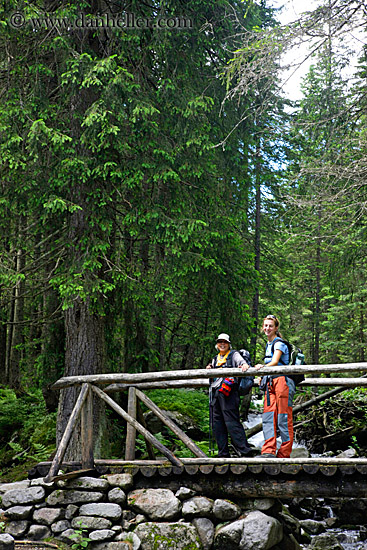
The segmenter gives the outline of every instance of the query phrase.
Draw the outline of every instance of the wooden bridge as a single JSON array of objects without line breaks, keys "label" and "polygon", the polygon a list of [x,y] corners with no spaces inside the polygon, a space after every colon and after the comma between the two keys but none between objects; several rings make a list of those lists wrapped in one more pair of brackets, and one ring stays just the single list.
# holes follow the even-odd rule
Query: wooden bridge
[{"label": "wooden bridge", "polygon": [[[53,461],[39,463],[30,475],[43,475],[46,482],[91,473],[95,475],[110,472],[128,472],[134,475],[134,486],[164,487],[185,486],[217,497],[226,496],[250,498],[259,497],[291,498],[304,496],[317,497],[367,497],[367,458],[338,458],[330,457],[308,458],[210,458],[142,391],[153,388],[208,387],[210,378],[228,376],[239,376],[275,374],[304,374],[308,376],[300,386],[337,386],[334,390],[323,394],[315,399],[322,400],[348,387],[367,386],[366,375],[356,378],[311,378],[309,375],[341,373],[367,373],[367,363],[352,363],[340,365],[324,365],[263,367],[260,372],[252,368],[243,373],[238,369],[204,369],[131,374],[127,373],[78,376],[60,378],[52,388],[59,389],[74,386],[81,386],[79,394]],[[95,394],[127,422],[126,451],[124,460],[95,459],[93,452],[93,398]],[[190,450],[196,458],[178,458],[148,431],[138,405],[139,398]],[[63,460],[74,429],[80,419],[82,445],[80,462],[67,462]],[[135,438],[137,432],[143,435],[146,443],[149,460],[135,460]],[[109,394],[121,391],[128,391],[128,410],[124,410]],[[164,458],[155,458],[154,447]],[[59,476],[60,468],[64,473]]]}]

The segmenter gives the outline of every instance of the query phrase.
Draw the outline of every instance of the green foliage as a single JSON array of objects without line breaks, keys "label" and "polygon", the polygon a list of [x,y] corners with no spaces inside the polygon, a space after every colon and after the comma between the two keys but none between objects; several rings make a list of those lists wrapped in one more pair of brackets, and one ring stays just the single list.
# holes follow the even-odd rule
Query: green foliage
[{"label": "green foliage", "polygon": [[85,526],[84,526],[82,521],[78,521],[79,529],[75,529],[73,534],[69,536],[73,539],[76,541],[71,545],[72,550],[86,550],[88,547],[91,540],[86,534],[89,533],[85,530]]},{"label": "green foliage", "polygon": [[164,390],[151,390],[147,391],[147,394],[158,407],[164,410],[176,411],[186,415],[193,419],[203,432],[208,432],[209,420],[209,406],[208,395],[205,390],[183,389],[172,390],[166,389]]},{"label": "green foliage", "polygon": [[8,467],[12,464],[27,463],[36,463],[47,459],[55,449],[55,436],[56,415],[47,413],[42,394],[39,390],[24,395],[18,398],[13,391],[6,389],[0,389],[0,440],[2,445],[0,455],[0,468]]}]

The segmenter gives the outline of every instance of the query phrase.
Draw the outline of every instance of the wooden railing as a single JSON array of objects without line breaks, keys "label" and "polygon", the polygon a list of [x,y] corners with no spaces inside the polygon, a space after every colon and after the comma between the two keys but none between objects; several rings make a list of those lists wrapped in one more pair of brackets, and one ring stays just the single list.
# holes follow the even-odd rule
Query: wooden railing
[{"label": "wooden railing", "polygon": [[[142,391],[153,388],[208,387],[210,378],[229,376],[241,377],[250,375],[261,376],[268,374],[288,375],[295,374],[321,374],[357,372],[367,372],[367,363],[349,363],[351,364],[264,367],[259,371],[252,368],[244,373],[239,369],[204,369],[131,374],[125,373],[90,375],[65,377],[60,379],[53,385],[54,390],[81,385],[80,392],[45,480],[49,482],[57,476],[74,429],[79,418],[81,422],[81,470],[93,469],[94,464],[93,441],[93,394],[99,397],[127,422],[127,430],[125,460],[131,461],[135,460],[135,440],[137,431],[144,437],[150,460],[155,458],[153,448],[158,449],[161,454],[166,457],[173,466],[181,467],[183,463],[152,434],[147,430],[139,404],[139,400],[157,416],[193,453],[199,459],[207,459],[205,453]],[[348,387],[367,386],[367,378],[313,378],[307,377],[299,386],[337,386]],[[120,391],[128,391],[128,410],[126,411],[107,394]],[[103,391],[100,386],[105,386]]]}]

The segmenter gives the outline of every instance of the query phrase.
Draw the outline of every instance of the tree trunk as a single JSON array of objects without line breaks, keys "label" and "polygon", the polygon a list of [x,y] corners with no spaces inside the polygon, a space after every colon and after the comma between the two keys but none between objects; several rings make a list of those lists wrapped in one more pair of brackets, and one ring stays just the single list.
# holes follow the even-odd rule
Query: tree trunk
[{"label": "tree trunk", "polygon": [[[255,239],[254,243],[255,255],[255,271],[259,276],[260,270],[261,244],[261,199],[260,156],[260,151],[258,146],[256,152],[256,173],[255,177],[256,195],[255,218]],[[255,362],[255,357],[257,337],[259,306],[259,283],[257,280],[252,307],[252,317],[254,321],[254,326],[252,330],[252,334],[250,344],[250,350],[253,361]]]},{"label": "tree trunk", "polygon": [[[104,330],[103,316],[91,313],[88,302],[77,299],[73,307],[66,310],[65,315],[66,342],[65,357],[65,375],[70,376],[78,374],[90,374],[103,373],[105,361]],[[61,392],[59,404],[57,431],[57,444],[59,444],[69,418],[79,393],[79,388],[67,388]],[[105,422],[103,416],[104,406],[100,400],[94,398],[93,411],[95,457],[100,454],[103,427]],[[81,436],[78,422],[78,428],[74,432],[67,450],[65,460],[81,460]]]},{"label": "tree trunk", "polygon": [[6,380],[6,356],[7,334],[6,311],[4,307],[0,305],[0,379],[5,382]]},{"label": "tree trunk", "polygon": [[[18,277],[15,289],[13,327],[10,353],[9,370],[9,386],[16,391],[20,389],[21,385],[20,365],[23,354],[23,350],[22,347],[24,343],[23,329],[24,311],[24,299],[25,285],[23,277]],[[19,249],[17,252],[16,261],[16,272],[18,276],[23,274],[25,262],[23,250]]]},{"label": "tree trunk", "polygon": [[362,303],[360,306],[360,322],[359,327],[360,347],[360,356],[359,360],[362,362],[366,361],[365,360],[365,355],[364,350],[365,344],[364,339],[365,341],[364,334],[364,301],[363,296],[361,299]]},{"label": "tree trunk", "polygon": [[[321,300],[321,247],[320,236],[317,240],[316,261],[316,271],[315,275],[316,279],[315,292],[315,308],[314,337],[313,364],[319,364],[319,353],[320,331],[320,316],[321,312],[320,308]],[[319,224],[321,220],[321,213],[319,209]],[[320,227],[319,232],[320,234]]]}]

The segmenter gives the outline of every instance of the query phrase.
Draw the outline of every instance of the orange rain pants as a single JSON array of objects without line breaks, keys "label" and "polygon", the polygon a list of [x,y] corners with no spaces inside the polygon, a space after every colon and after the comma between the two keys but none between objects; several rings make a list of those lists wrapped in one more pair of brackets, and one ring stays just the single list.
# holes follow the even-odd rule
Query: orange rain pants
[{"label": "orange rain pants", "polygon": [[[286,458],[290,457],[292,449],[294,435],[292,411],[293,399],[295,391],[295,385],[293,381],[287,377],[283,376],[272,377],[267,386],[264,398],[263,429],[265,442],[262,448],[261,454],[268,453],[273,454],[280,458]],[[282,443],[277,453],[277,427],[279,431]]]}]

